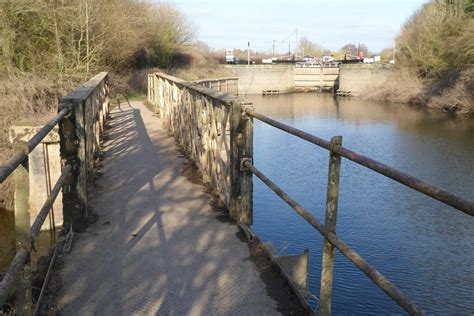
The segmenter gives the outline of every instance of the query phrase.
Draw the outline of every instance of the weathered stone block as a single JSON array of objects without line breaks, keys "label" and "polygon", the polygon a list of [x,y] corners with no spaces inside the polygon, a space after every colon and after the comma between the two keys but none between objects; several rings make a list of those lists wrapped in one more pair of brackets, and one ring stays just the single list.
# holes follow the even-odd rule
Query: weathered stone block
[{"label": "weathered stone block", "polygon": [[[61,174],[61,165],[59,141],[58,127],[56,126],[29,155],[29,170],[30,192],[29,208],[30,214],[30,221],[32,225],[48,196]],[[21,125],[10,126],[9,137],[11,142],[18,140],[28,141],[40,130],[42,126]],[[62,226],[63,222],[62,192],[60,192],[53,206],[54,212],[54,222],[56,227]],[[43,225],[42,230],[46,230],[51,229],[52,218],[48,217]]]}]

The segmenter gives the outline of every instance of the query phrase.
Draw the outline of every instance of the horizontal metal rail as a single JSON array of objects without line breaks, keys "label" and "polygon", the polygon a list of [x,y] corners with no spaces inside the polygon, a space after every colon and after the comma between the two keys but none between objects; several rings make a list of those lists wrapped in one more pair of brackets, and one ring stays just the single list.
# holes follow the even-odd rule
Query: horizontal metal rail
[{"label": "horizontal metal rail", "polygon": [[223,77],[221,78],[205,79],[194,81],[194,83],[198,83],[198,84],[210,82],[214,82],[230,80],[238,80],[238,77]]},{"label": "horizontal metal rail", "polygon": [[55,185],[47,199],[43,205],[34,222],[31,228],[31,242],[34,243],[46,218],[54,203],[58,195],[61,190],[63,185],[66,180],[72,169],[71,165],[67,165],[62,171],[61,175]]},{"label": "horizontal metal rail", "polygon": [[8,270],[5,274],[3,279],[0,283],[0,308],[4,303],[8,296],[11,287],[17,275],[21,270],[23,266],[27,261],[29,254],[26,249],[20,249],[16,254],[13,260],[10,265]]},{"label": "horizontal metal rail", "polygon": [[[67,107],[63,109],[54,117],[39,130],[28,142],[28,151],[31,152],[46,136],[56,125],[60,121],[71,111],[71,107]],[[16,153],[8,160],[0,166],[0,183],[3,183],[14,171],[27,157],[27,155],[22,153]]]},{"label": "horizontal metal rail", "polygon": [[239,101],[238,97],[230,95],[224,92],[221,92],[208,88],[196,83],[191,83],[178,78],[161,73],[155,73],[155,76],[160,77],[171,82],[177,86],[184,87],[194,92],[199,93],[216,100],[222,102],[223,105],[228,106],[234,102]]},{"label": "horizontal metal rail", "polygon": [[[47,199],[43,205],[31,228],[31,242],[34,243],[40,230],[60,191],[64,183],[71,171],[72,167],[68,164],[63,170],[61,175]],[[10,288],[14,281],[16,276],[26,262],[29,254],[26,249],[19,249],[17,252],[9,268],[0,284],[0,307],[3,305],[8,295]]]},{"label": "horizontal metal rail", "polygon": [[[474,216],[474,202],[465,199],[405,173],[387,165],[350,150],[341,146],[335,146],[332,151],[339,155],[363,166],[398,182],[415,190],[455,208],[471,216]],[[331,151],[330,142],[303,131],[277,121],[257,112],[250,108],[245,110],[247,114],[261,121],[291,134],[316,145]]]},{"label": "horizontal metal rail", "polygon": [[65,107],[54,117],[39,130],[28,142],[28,151],[31,152],[47,135],[67,114],[71,111],[72,107]]},{"label": "horizontal metal rail", "polygon": [[362,271],[378,286],[391,298],[409,313],[412,314],[422,315],[426,313],[413,302],[401,291],[372,266],[361,257],[358,253],[353,250],[333,233],[327,231],[324,225],[317,220],[313,215],[293,199],[286,193],[249,162],[244,162],[243,166],[247,168],[271,189],[275,193],[283,200],[322,235],[327,238],[330,242],[335,247],[357,267]]},{"label": "horizontal metal rail", "polygon": [[[79,120],[84,124],[87,118],[84,109],[87,99],[94,96],[95,91],[98,91],[99,98],[104,97],[102,105],[95,108],[98,113],[92,113],[92,131],[94,138],[98,142],[96,127],[101,133],[104,121],[109,110],[103,106],[108,106],[107,98],[108,92],[107,79],[108,73],[102,72],[61,99],[60,111],[42,127],[38,131],[28,142],[18,144],[23,146],[8,160],[0,166],[0,183],[2,183],[22,164],[28,164],[28,154],[32,152],[57,125],[77,106],[79,110],[77,113],[84,112],[77,117],[72,118],[71,127],[67,127],[66,134],[72,129],[76,137],[83,137],[76,142],[75,137],[65,138],[66,144],[60,147],[73,148],[77,145],[86,148],[86,135],[78,135],[75,131],[78,126],[85,127],[80,125]],[[20,223],[25,225],[21,227],[21,231],[29,231],[28,236],[17,238],[18,249],[3,279],[0,283],[0,308],[7,298],[13,283],[24,266],[30,264],[29,259],[31,248],[29,243],[33,245],[51,209],[73,168],[83,168],[81,172],[86,172],[88,158],[83,150],[80,157],[76,157],[76,151],[67,149],[66,153],[61,152],[61,158],[70,161],[63,169],[60,176],[38,214],[32,226],[29,225],[30,221],[28,211],[28,204],[29,194],[28,190],[29,182],[20,180],[28,179],[28,168],[20,168],[22,173],[17,176],[17,185],[15,193],[20,192],[20,205],[15,211],[16,215],[20,214],[19,218],[23,219],[23,215],[29,219]],[[31,298],[29,293],[17,299],[18,313],[30,313]],[[31,276],[28,268],[17,288],[17,292],[31,293]],[[77,189],[73,188],[65,195],[73,193],[74,198],[77,198]],[[51,271],[51,267],[54,263],[54,258],[49,267],[45,284],[49,278]],[[88,204],[79,198],[80,207],[84,207]],[[44,295],[44,285],[40,293]],[[55,250],[53,258],[57,255]],[[96,90],[100,87],[100,91]],[[85,191],[85,187],[81,188]]]},{"label": "horizontal metal rail", "polygon": [[0,167],[0,183],[3,183],[13,172],[28,156],[26,154],[18,152],[19,153],[16,153],[8,160],[3,164]]}]

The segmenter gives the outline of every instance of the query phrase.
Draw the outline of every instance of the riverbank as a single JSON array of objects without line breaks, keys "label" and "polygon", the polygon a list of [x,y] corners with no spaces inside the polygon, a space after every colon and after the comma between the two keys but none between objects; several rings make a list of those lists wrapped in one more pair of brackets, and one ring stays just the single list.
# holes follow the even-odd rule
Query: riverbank
[{"label": "riverbank", "polygon": [[474,116],[474,71],[470,70],[459,72],[454,71],[446,73],[440,78],[421,79],[415,72],[415,70],[401,67],[394,70],[388,77],[384,84],[378,86],[377,89],[367,89],[360,94],[361,98],[369,100],[381,100],[440,109],[445,112],[468,116]]},{"label": "riverbank", "polygon": [[[474,3],[468,0],[452,1],[442,1],[432,0],[427,2],[416,11],[404,24],[395,40],[397,66],[397,70],[394,75],[393,86],[379,92],[379,94],[386,99],[391,99],[394,91],[405,102],[427,106],[462,115],[474,116]],[[406,81],[417,81],[418,85],[411,89],[399,89],[405,86]]]}]

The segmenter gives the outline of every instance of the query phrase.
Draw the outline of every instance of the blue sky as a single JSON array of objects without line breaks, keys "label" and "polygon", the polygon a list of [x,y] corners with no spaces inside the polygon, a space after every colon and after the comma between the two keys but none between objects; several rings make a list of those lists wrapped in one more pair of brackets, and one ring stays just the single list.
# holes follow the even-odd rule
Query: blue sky
[{"label": "blue sky", "polygon": [[274,0],[255,1],[245,0],[236,1],[214,0],[171,0],[188,18],[197,31],[197,39],[203,41],[213,48],[237,48],[246,49],[249,40],[253,50],[264,51],[271,51],[274,39],[277,52],[288,49],[289,42],[293,50],[297,30],[298,38],[304,36],[312,41],[332,50],[336,50],[348,43],[365,43],[371,51],[378,52],[384,48],[393,46],[394,39],[403,24],[417,8],[428,0],[357,0],[296,0],[292,1]]}]

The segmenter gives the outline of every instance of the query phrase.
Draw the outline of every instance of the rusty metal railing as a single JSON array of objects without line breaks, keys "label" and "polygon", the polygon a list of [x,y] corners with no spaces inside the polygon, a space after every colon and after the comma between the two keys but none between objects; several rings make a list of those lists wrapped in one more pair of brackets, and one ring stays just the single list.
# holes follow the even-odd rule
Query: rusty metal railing
[{"label": "rusty metal railing", "polygon": [[[80,87],[61,99],[59,106],[58,113],[47,123],[27,142],[19,139],[14,140],[14,153],[12,157],[0,166],[0,184],[13,174],[15,186],[15,213],[16,253],[0,284],[0,310],[4,304],[13,286],[16,285],[16,312],[20,315],[30,315],[32,311],[31,285],[32,279],[30,263],[31,251],[35,249],[34,245],[41,228],[51,211],[59,193],[63,189],[63,206],[65,214],[68,207],[83,212],[87,217],[87,197],[80,194],[86,192],[87,172],[92,166],[95,153],[99,150],[99,142],[108,114],[108,74],[104,72],[99,74]],[[33,223],[30,227],[29,198],[29,166],[30,160],[29,155],[59,123],[60,147],[62,162],[62,169],[61,174],[39,212]],[[43,284],[43,288],[48,283],[49,272]],[[52,259],[49,266],[55,263]]]},{"label": "rusty metal railing", "polygon": [[235,95],[239,94],[238,93],[238,77],[225,77],[221,78],[209,79],[195,81],[195,83],[201,85],[210,89],[216,90],[220,92],[224,92],[228,94]]},{"label": "rusty metal railing", "polygon": [[325,224],[318,221],[309,211],[305,209],[274,183],[269,179],[248,160],[242,162],[242,171],[251,172],[264,183],[321,234],[324,238],[323,258],[322,262],[319,307],[319,315],[331,315],[331,304],[334,258],[334,247],[336,248],[390,297],[410,314],[415,315],[426,314],[423,310],[406,295],[394,285],[383,275],[367,262],[356,252],[335,235],[337,213],[341,157],[348,159],[426,195],[453,207],[469,215],[474,217],[474,202],[465,199],[400,171],[394,168],[350,150],[342,146],[342,136],[337,136],[328,141],[277,121],[255,111],[251,108],[245,109],[247,115],[325,149],[330,152]]},{"label": "rusty metal railing", "polygon": [[335,154],[348,159],[396,181],[415,190],[453,207],[469,215],[474,216],[474,202],[465,199],[400,171],[394,168],[365,156],[348,149],[338,144],[333,146],[330,141],[325,140],[272,119],[262,114],[256,112],[250,109],[246,111],[248,115],[258,119],[263,122],[325,149],[334,151]]}]

